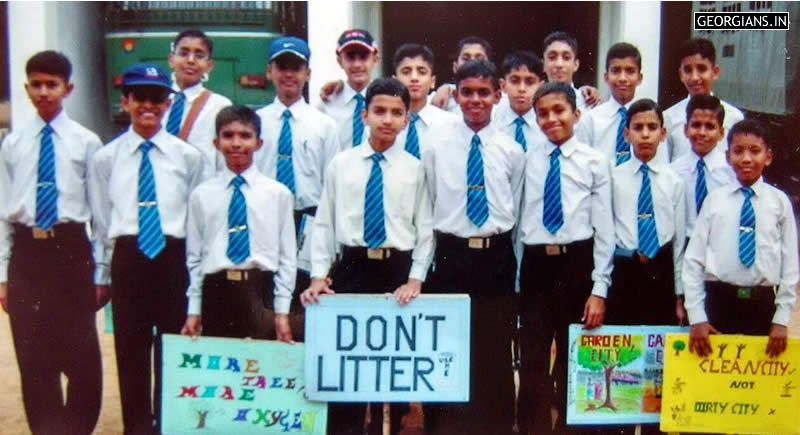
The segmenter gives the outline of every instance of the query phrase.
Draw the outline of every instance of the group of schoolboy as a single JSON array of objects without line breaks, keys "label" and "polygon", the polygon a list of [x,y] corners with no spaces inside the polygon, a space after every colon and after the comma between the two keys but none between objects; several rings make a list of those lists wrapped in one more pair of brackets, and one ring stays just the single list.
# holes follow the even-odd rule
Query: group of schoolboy
[{"label": "group of schoolboy", "polygon": [[[470,402],[424,405],[426,433],[510,433],[516,415],[511,363],[511,341],[519,322],[521,355],[517,419],[521,433],[591,432],[586,428],[565,425],[567,328],[573,322],[590,329],[605,324],[691,324],[690,349],[704,356],[710,352],[709,333],[769,335],[767,354],[783,353],[798,280],[798,252],[794,214],[788,197],[760,177],[773,156],[765,128],[710,94],[719,72],[711,42],[693,38],[682,45],[679,75],[690,96],[664,112],[652,100],[633,101],[642,77],[640,52],[629,43],[614,44],[607,53],[605,78],[612,98],[596,106],[596,89],[576,89],[571,80],[579,65],[577,41],[561,31],[544,39],[544,60],[526,50],[507,55],[500,74],[491,61],[491,45],[473,36],[459,42],[454,84],[435,89],[434,53],[422,44],[403,44],[395,51],[393,78],[370,79],[379,51],[370,33],[355,28],[341,34],[336,55],[348,80],[326,84],[320,107],[308,106],[302,94],[310,75],[308,45],[298,37],[280,37],[270,44],[267,75],[276,88],[275,101],[255,112],[204,88],[203,81],[213,68],[211,40],[195,29],[178,34],[168,58],[175,82],[156,65],[136,64],[123,73],[121,102],[132,126],[104,147],[98,137],[67,117],[62,103],[72,90],[70,61],[55,51],[39,52],[28,61],[26,90],[39,115],[4,139],[0,155],[0,304],[9,313],[29,425],[33,434],[92,433],[99,415],[102,381],[94,312],[111,299],[124,433],[160,432],[161,336],[165,333],[234,337],[263,337],[264,311],[274,311],[274,338],[292,343],[289,309],[296,288],[304,305],[334,293],[390,292],[404,306],[421,293],[468,293],[471,299]],[[340,434],[380,433],[383,417],[381,404],[329,403],[328,432]],[[312,216],[310,272],[297,272],[297,226]],[[391,433],[399,432],[407,405],[390,406]],[[556,339],[556,365],[550,377],[550,348]],[[605,432],[632,432],[632,427],[605,428]],[[61,374],[70,379],[64,395]],[[551,407],[559,411],[554,428]]]}]

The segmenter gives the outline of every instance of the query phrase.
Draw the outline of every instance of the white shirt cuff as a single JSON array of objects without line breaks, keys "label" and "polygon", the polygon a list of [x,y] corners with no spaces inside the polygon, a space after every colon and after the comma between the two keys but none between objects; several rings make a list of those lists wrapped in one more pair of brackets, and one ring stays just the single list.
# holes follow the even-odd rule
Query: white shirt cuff
[{"label": "white shirt cuff", "polygon": [[202,315],[202,296],[190,296],[188,299],[188,304],[187,315]]},{"label": "white shirt cuff", "polygon": [[701,323],[708,322],[708,319],[704,307],[699,307],[694,308],[690,309],[687,309],[687,314],[689,319],[689,323],[692,325]]},{"label": "white shirt cuff", "polygon": [[291,298],[283,295],[275,295],[274,300],[274,310],[275,314],[288,314],[290,310]]}]

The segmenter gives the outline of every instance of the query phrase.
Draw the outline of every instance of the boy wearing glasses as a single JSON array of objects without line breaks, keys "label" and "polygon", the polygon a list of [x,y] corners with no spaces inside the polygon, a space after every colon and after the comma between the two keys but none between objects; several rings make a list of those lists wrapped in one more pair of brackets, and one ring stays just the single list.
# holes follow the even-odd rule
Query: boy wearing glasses
[{"label": "boy wearing glasses", "polygon": [[345,30],[338,39],[337,62],[344,71],[347,77],[343,90],[328,101],[323,101],[318,108],[324,113],[332,117],[339,126],[339,145],[342,150],[359,145],[367,139],[368,132],[365,128],[360,115],[362,110],[366,110],[365,99],[366,89],[370,82],[373,68],[378,64],[378,48],[371,34],[365,30],[357,29]]},{"label": "boy wearing glasses", "polygon": [[[169,78],[160,67],[150,64],[136,64],[126,69],[123,75],[122,108],[130,114],[132,123],[129,129],[95,153],[90,165],[89,184],[89,197],[92,213],[95,218],[95,232],[103,247],[98,260],[98,282],[111,285],[116,357],[118,366],[120,395],[125,433],[158,433],[160,408],[161,365],[161,334],[167,333],[179,334],[185,316],[187,301],[184,292],[188,285],[185,252],[187,208],[190,192],[211,173],[200,151],[162,129],[161,120],[170,105],[169,95],[172,91]],[[154,367],[155,383],[151,379],[151,363]]]},{"label": "boy wearing glasses", "polygon": [[222,169],[225,165],[224,160],[213,144],[215,133],[215,118],[220,110],[233,103],[226,97],[206,89],[203,84],[214,67],[212,56],[213,42],[200,30],[191,29],[180,32],[172,44],[171,51],[167,58],[169,66],[173,69],[172,102],[161,122],[169,133],[179,137],[201,151],[211,168]]}]

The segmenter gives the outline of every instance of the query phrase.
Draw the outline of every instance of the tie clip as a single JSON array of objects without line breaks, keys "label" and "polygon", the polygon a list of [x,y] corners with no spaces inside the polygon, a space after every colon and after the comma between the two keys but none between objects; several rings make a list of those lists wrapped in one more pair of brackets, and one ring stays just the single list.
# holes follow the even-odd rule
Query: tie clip
[{"label": "tie clip", "polygon": [[468,190],[483,190],[485,187],[482,185],[468,185]]},{"label": "tie clip", "polygon": [[157,205],[157,202],[155,201],[142,201],[138,202],[138,204],[139,207],[153,207]]},{"label": "tie clip", "polygon": [[643,213],[638,215],[638,219],[648,219],[652,218],[652,214],[650,213]]},{"label": "tie clip", "polygon": [[615,153],[618,156],[622,156],[630,154],[630,151],[619,151]]},{"label": "tie clip", "polygon": [[247,230],[247,225],[240,225],[229,229],[228,232],[231,233],[235,233]]},{"label": "tie clip", "polygon": [[37,185],[38,188],[43,188],[54,187],[55,185],[55,183],[50,181],[44,181],[42,182],[38,182]]},{"label": "tie clip", "polygon": [[753,232],[754,231],[753,227],[744,226],[740,226],[740,231],[747,233]]},{"label": "tie clip", "polygon": [[287,160],[291,159],[291,155],[285,154],[278,154],[278,158],[281,159]]}]

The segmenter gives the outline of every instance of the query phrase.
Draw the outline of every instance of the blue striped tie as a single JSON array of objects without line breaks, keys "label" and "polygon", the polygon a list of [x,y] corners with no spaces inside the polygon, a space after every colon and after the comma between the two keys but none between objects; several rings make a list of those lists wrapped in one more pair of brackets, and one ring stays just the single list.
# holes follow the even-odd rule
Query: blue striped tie
[{"label": "blue striped tie", "polygon": [[228,247],[226,253],[229,259],[235,264],[241,263],[250,256],[249,235],[247,221],[246,202],[240,187],[247,182],[241,175],[237,175],[231,182],[233,189],[228,214],[228,232],[229,236]]},{"label": "blue striped tie", "polygon": [[624,135],[624,131],[627,121],[627,111],[624,107],[620,107],[618,111],[620,115],[620,122],[617,129],[616,146],[616,165],[626,162],[630,159],[630,145],[625,140]]},{"label": "blue striped tie", "polygon": [[526,123],[522,116],[518,116],[514,121],[516,125],[515,132],[515,139],[517,143],[519,143],[523,150],[523,151],[527,151],[527,143],[523,131],[523,127]]},{"label": "blue striped tie", "polygon": [[374,153],[371,157],[373,163],[369,178],[367,182],[365,193],[364,218],[364,238],[365,242],[369,248],[374,249],[378,248],[387,239],[384,220],[383,187],[382,171],[379,163],[383,158],[382,153]]},{"label": "blue striped tie", "polygon": [[161,226],[157,202],[155,180],[151,163],[148,153],[155,146],[151,141],[145,141],[139,147],[142,152],[142,158],[139,170],[138,189],[138,209],[139,231],[137,240],[139,250],[146,256],[151,259],[155,258],[165,247],[165,241]]},{"label": "blue striped tie", "polygon": [[282,113],[283,122],[278,143],[277,172],[277,181],[283,183],[295,195],[295,179],[293,167],[292,144],[292,133],[290,125],[291,112],[287,109]]},{"label": "blue striped tie", "polygon": [[169,133],[174,135],[178,135],[181,126],[186,98],[184,92],[177,92],[174,97],[171,110],[168,119],[166,128]]},{"label": "blue striped tie", "polygon": [[552,234],[555,234],[562,226],[564,222],[561,197],[560,166],[559,157],[561,153],[560,148],[555,147],[550,156],[550,166],[546,178],[544,189],[543,220],[544,227]]},{"label": "blue striped tie", "polygon": [[364,125],[361,118],[361,112],[365,107],[365,101],[364,97],[360,94],[355,94],[356,105],[354,110],[353,119],[353,132],[352,143],[354,147],[360,145],[362,141],[364,129]]},{"label": "blue striped tie", "polygon": [[419,159],[420,155],[418,137],[418,133],[415,124],[418,119],[419,121],[419,115],[414,112],[410,112],[410,122],[408,128],[406,141],[405,148],[406,151],[414,156]]},{"label": "blue striped tie", "polygon": [[475,133],[472,138],[470,150],[467,163],[467,205],[466,212],[468,217],[476,226],[480,227],[488,220],[489,214],[489,210],[484,177],[484,164],[481,152],[479,146],[481,143],[479,136]]},{"label": "blue striped tie", "polygon": [[741,261],[745,266],[750,267],[754,264],[756,247],[755,244],[755,232],[756,226],[754,210],[751,203],[751,197],[754,193],[751,187],[742,187],[742,191],[744,195],[744,199],[740,216],[739,239],[739,257]]},{"label": "blue striped tie", "polygon": [[651,259],[655,257],[659,249],[659,243],[657,235],[656,224],[651,192],[651,185],[649,175],[649,168],[646,164],[642,164],[641,168],[642,176],[642,181],[638,201],[637,214],[638,212],[638,251]]},{"label": "blue striped tie", "polygon": [[58,196],[58,191],[56,183],[56,173],[54,147],[53,138],[52,139],[53,128],[47,123],[42,130],[38,165],[36,199],[36,225],[42,229],[49,230],[56,222],[58,218],[57,202]]},{"label": "blue striped tie", "polygon": [[707,189],[705,175],[705,170],[706,166],[703,159],[701,157],[697,163],[696,167],[697,169],[697,173],[695,187],[695,194],[696,210],[699,215],[699,213],[702,205],[707,195]]}]

